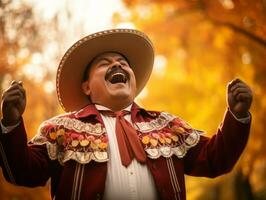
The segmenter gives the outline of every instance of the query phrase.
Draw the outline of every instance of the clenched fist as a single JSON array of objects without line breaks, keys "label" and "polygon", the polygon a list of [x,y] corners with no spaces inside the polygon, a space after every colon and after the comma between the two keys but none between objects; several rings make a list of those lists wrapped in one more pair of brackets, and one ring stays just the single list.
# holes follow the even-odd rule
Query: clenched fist
[{"label": "clenched fist", "polygon": [[247,117],[252,101],[252,96],[253,98],[252,91],[248,85],[241,80],[239,79],[235,79],[228,84],[227,93],[227,99],[228,105],[230,109],[236,117],[241,118]]},{"label": "clenched fist", "polygon": [[18,123],[25,109],[26,105],[26,97],[25,90],[22,85],[22,82],[12,81],[12,82],[10,86],[7,90],[6,89],[2,95],[1,107],[2,107],[3,118],[2,121],[3,125],[8,126],[14,125]]}]

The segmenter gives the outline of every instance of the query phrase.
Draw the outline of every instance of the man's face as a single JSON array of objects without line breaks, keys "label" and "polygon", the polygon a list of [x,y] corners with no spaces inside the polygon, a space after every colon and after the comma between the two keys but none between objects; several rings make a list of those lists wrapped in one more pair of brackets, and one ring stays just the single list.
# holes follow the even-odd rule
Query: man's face
[{"label": "man's face", "polygon": [[121,54],[109,52],[101,54],[95,58],[90,67],[88,78],[89,79],[82,84],[83,90],[86,95],[90,95],[91,101],[94,103],[103,105],[114,110],[118,110],[124,108],[133,102],[136,95],[136,81],[134,73],[126,60]]}]

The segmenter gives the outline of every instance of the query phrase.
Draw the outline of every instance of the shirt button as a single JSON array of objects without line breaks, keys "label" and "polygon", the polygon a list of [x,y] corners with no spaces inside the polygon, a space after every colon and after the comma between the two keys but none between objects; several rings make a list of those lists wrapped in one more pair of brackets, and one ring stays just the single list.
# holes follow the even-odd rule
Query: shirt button
[{"label": "shirt button", "polygon": [[131,170],[130,174],[133,175],[134,174]]}]

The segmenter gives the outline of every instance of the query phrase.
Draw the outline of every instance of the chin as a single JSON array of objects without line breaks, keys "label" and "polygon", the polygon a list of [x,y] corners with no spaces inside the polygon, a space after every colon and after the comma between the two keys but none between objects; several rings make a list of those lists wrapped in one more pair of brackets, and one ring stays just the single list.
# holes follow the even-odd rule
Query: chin
[{"label": "chin", "polygon": [[124,101],[133,99],[131,95],[123,93],[114,93],[116,94],[112,94],[110,95],[111,99]]},{"label": "chin", "polygon": [[127,102],[128,102],[132,103],[134,100],[134,95],[131,95],[133,94],[126,92],[128,93],[122,92],[114,92],[116,93],[111,93],[110,96],[111,101],[122,102],[120,103]]}]

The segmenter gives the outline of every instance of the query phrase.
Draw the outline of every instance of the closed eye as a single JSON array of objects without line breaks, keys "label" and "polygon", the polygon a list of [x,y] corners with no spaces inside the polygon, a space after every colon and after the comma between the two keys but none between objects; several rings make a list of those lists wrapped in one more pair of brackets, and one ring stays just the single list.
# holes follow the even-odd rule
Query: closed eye
[{"label": "closed eye", "polygon": [[103,61],[98,63],[98,67],[102,67],[109,66],[110,63],[106,61]]}]

